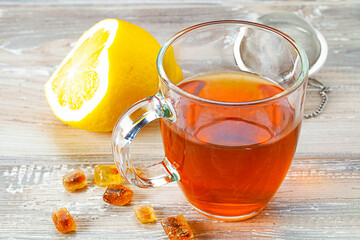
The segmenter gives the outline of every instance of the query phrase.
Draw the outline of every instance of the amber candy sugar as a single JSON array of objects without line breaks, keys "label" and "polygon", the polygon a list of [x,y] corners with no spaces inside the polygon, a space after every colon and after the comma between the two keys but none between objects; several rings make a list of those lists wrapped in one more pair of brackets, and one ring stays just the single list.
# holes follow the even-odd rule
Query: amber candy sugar
[{"label": "amber candy sugar", "polygon": [[87,182],[86,177],[83,170],[81,169],[77,169],[63,176],[63,184],[66,190],[68,191],[72,191],[83,188],[87,186]]},{"label": "amber candy sugar", "polygon": [[150,223],[156,221],[156,215],[154,210],[152,206],[150,205],[136,205],[133,207],[136,217],[140,223]]},{"label": "amber candy sugar", "polygon": [[192,231],[184,216],[182,215],[178,215],[178,216],[166,218],[166,219],[161,220],[161,225],[162,225],[165,232],[170,240],[179,240],[192,239],[194,236]]},{"label": "amber candy sugar", "polygon": [[55,226],[60,233],[67,233],[73,231],[75,231],[76,227],[76,224],[73,218],[66,208],[62,208],[58,209],[55,209],[52,213],[52,218],[55,225]]},{"label": "amber candy sugar", "polygon": [[110,184],[103,195],[103,200],[108,203],[113,205],[122,206],[130,202],[131,198],[132,198],[134,193],[133,192],[131,189],[121,185],[115,184]]},{"label": "amber candy sugar", "polygon": [[111,184],[120,184],[121,182],[121,176],[118,171],[115,165],[96,165],[94,169],[94,181],[96,185],[103,187],[107,186]]}]

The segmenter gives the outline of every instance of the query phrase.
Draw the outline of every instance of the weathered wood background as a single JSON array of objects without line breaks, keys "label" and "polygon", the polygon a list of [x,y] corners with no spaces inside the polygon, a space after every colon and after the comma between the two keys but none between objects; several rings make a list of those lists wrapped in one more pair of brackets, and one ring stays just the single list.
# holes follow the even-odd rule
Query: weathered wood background
[{"label": "weathered wood background", "polygon": [[[185,27],[204,21],[220,19],[232,19],[253,20],[260,15],[271,11],[280,10],[294,11],[304,17],[323,33],[329,44],[328,60],[316,77],[332,88],[330,99],[324,113],[317,118],[304,121],[300,140],[295,158],[285,181],[266,209],[258,216],[247,221],[229,223],[210,220],[195,212],[186,201],[176,184],[150,190],[131,187],[135,193],[132,204],[149,203],[153,205],[159,219],[180,214],[185,216],[198,239],[278,238],[283,239],[296,238],[300,239],[309,238],[360,238],[360,3],[356,1],[227,1],[204,0],[164,1],[136,0],[116,1],[103,0],[57,1],[49,2],[44,0],[32,1],[0,1],[0,216],[0,239],[60,239],[64,238],[85,239],[167,239],[159,222],[144,225],[137,222],[131,206],[119,207],[108,205],[102,201],[103,188],[95,186],[91,180],[93,167],[97,164],[112,163],[110,143],[110,133],[94,133],[80,130],[67,126],[54,117],[45,99],[43,85],[82,33],[103,18],[117,18],[132,22],[146,29],[162,43],[172,35]],[[137,138],[132,151],[139,163],[154,162],[164,154],[157,123],[149,125]],[[67,207],[77,222],[78,228],[75,233],[64,235],[57,232],[51,220],[51,210],[60,207]],[[84,168],[90,180],[89,188],[75,193],[66,192],[61,183],[62,176],[76,167]],[[320,99],[315,92],[309,92],[306,102],[306,112],[314,110]]]}]

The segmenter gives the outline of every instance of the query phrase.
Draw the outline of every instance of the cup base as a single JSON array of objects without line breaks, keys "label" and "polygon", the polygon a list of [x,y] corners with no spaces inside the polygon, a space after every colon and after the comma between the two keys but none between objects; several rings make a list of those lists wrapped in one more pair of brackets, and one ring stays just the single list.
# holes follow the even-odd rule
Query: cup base
[{"label": "cup base", "polygon": [[215,220],[226,221],[240,221],[248,219],[254,217],[260,213],[265,207],[262,208],[258,210],[248,214],[239,216],[222,216],[210,214],[203,211],[197,208],[192,205],[192,206],[196,211],[205,216]]}]

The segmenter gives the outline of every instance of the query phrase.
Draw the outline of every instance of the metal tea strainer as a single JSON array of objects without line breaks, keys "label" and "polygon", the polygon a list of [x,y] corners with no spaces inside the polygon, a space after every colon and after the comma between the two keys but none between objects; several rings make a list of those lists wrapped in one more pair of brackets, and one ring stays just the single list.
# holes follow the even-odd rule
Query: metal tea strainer
[{"label": "metal tea strainer", "polygon": [[[318,116],[323,110],[328,98],[326,93],[330,91],[330,88],[325,86],[319,81],[312,77],[323,65],[327,57],[328,49],[327,43],[323,35],[304,19],[292,12],[276,11],[264,15],[258,18],[256,22],[272,27],[281,31],[293,38],[305,51],[309,60],[309,83],[308,81],[309,90],[319,89],[319,93],[322,98],[322,100],[317,110],[310,114],[305,114],[304,119],[312,118]],[[234,51],[235,60],[240,69],[247,70],[247,65],[243,63],[246,61],[246,53],[242,55],[242,54],[239,50],[242,41],[246,41],[245,33],[241,30],[236,40]]]}]

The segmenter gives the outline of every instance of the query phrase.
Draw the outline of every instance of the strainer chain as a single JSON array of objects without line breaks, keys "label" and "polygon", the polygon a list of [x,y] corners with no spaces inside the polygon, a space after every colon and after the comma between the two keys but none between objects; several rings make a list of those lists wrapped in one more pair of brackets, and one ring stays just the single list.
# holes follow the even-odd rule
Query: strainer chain
[{"label": "strainer chain", "polygon": [[328,100],[328,98],[327,93],[331,91],[330,87],[327,87],[323,85],[320,81],[314,78],[309,78],[308,86],[314,87],[320,89],[319,92],[319,93],[322,98],[322,100],[316,111],[313,112],[309,114],[305,114],[304,117],[305,119],[309,119],[317,117],[318,115],[322,113],[325,106]]}]

